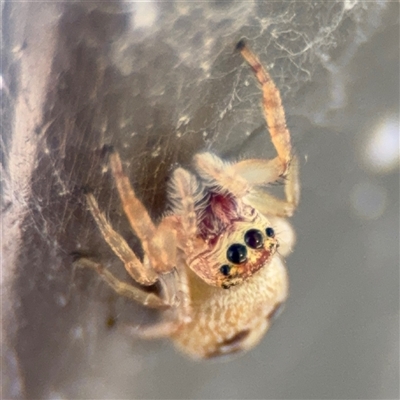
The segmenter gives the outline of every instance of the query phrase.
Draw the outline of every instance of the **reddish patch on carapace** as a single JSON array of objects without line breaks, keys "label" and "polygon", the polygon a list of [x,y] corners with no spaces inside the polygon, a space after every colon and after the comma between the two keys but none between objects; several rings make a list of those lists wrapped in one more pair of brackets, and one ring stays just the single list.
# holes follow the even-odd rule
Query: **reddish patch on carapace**
[{"label": "reddish patch on carapace", "polygon": [[216,243],[219,237],[232,223],[241,219],[241,217],[238,212],[238,205],[234,196],[229,193],[224,194],[212,192],[210,192],[207,207],[202,210],[200,223],[199,224],[199,232],[201,238],[212,246]]}]

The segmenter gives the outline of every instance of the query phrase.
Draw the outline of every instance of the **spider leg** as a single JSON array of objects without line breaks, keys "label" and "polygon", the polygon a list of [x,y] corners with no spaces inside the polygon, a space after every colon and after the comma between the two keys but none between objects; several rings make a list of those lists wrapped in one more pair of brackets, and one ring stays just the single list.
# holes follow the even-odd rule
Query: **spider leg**
[{"label": "spider leg", "polygon": [[244,198],[244,200],[251,204],[255,208],[262,213],[266,215],[273,215],[283,217],[288,217],[292,216],[299,203],[300,191],[298,175],[299,171],[297,157],[293,156],[291,160],[289,167],[285,175],[285,185],[284,189],[285,193],[285,199],[280,199],[267,193],[266,191],[261,188],[254,187]]},{"label": "spider leg", "polygon": [[[262,86],[263,96],[263,107],[265,118],[271,137],[272,142],[279,156],[271,160],[263,160],[253,159],[241,161],[234,164],[230,164],[223,161],[218,157],[210,153],[198,154],[195,158],[196,167],[202,178],[206,180],[206,184],[212,186],[218,186],[222,189],[228,191],[247,202],[264,214],[270,214],[278,216],[291,216],[298,204],[299,200],[298,163],[297,157],[292,154],[292,150],[289,131],[286,126],[285,115],[279,91],[268,73],[263,67],[257,57],[246,45],[243,40],[237,44],[237,48],[253,70],[259,82]],[[280,178],[285,178],[285,199],[279,199],[265,192],[259,187],[278,180]]]},{"label": "spider leg", "polygon": [[122,325],[119,329],[124,333],[128,335],[140,338],[149,340],[162,338],[169,337],[179,329],[180,325],[177,321],[164,320],[146,327],[140,326]]},{"label": "spider leg", "polygon": [[176,269],[170,274],[165,274],[161,276],[160,280],[164,290],[168,290],[175,289],[175,295],[167,301],[171,306],[172,315],[166,316],[159,322],[150,326],[137,326],[123,325],[120,329],[126,333],[143,339],[154,339],[168,337],[174,333],[184,324],[191,322],[191,314],[192,310],[190,301],[188,281],[186,273],[179,273]]},{"label": "spider leg", "polygon": [[[286,177],[285,188],[285,200],[278,199],[261,191],[257,191],[249,195],[248,199],[254,204],[257,202],[257,209],[266,214],[271,213],[280,216],[291,216],[299,201],[298,162],[297,157],[293,156],[290,138],[290,133],[286,125],[285,113],[282,104],[280,93],[269,74],[264,68],[257,57],[247,46],[245,42],[242,40],[237,44],[237,48],[253,70],[259,82],[262,86],[263,96],[263,107],[265,118],[271,137],[272,142],[278,154],[278,157],[282,164],[283,171],[279,176]],[[249,168],[251,172],[251,166],[252,160],[249,160]]]},{"label": "spider leg", "polygon": [[123,208],[132,228],[140,240],[144,251],[149,260],[151,267],[159,273],[165,273],[169,272],[174,268],[175,264],[176,233],[169,221],[162,222],[157,228],[153,223],[146,209],[139,199],[137,198],[128,178],[123,171],[122,164],[118,153],[113,151],[110,155],[110,167],[115,180]]},{"label": "spider leg", "polygon": [[74,262],[74,266],[91,268],[97,272],[100,276],[117,294],[128,298],[151,308],[169,308],[170,305],[155,294],[144,291],[144,290],[119,280],[109,271],[102,265],[84,257]]},{"label": "spider leg", "polygon": [[[217,186],[224,190],[228,191],[247,202],[262,213],[280,216],[291,216],[298,204],[299,200],[298,164],[297,157],[293,156],[285,173],[282,164],[278,158],[271,160],[252,159],[241,161],[235,164],[228,164],[212,153],[198,154],[194,157],[196,168],[208,186]],[[267,193],[260,187],[276,181],[281,177],[285,177],[285,199],[280,199]]]},{"label": "spider leg", "polygon": [[115,231],[105,217],[105,216],[99,209],[98,204],[93,194],[89,193],[86,196],[89,209],[95,220],[104,238],[114,252],[121,260],[124,264],[125,268],[132,278],[139,283],[145,285],[150,285],[156,282],[158,278],[157,273],[145,263],[141,263],[132,250],[121,235]]},{"label": "spider leg", "polygon": [[[96,270],[105,281],[118,293],[152,307],[169,306],[174,309],[176,320],[180,322],[186,322],[190,320],[191,308],[188,283],[185,270],[176,265],[176,232],[178,220],[174,215],[164,217],[158,226],[154,225],[147,211],[135,194],[130,184],[128,177],[124,174],[119,154],[113,151],[110,155],[110,164],[123,207],[131,226],[141,241],[145,255],[142,263],[137,257],[121,235],[116,232],[99,209],[97,202],[92,194],[86,195],[89,208],[105,240],[124,264],[125,268],[134,280],[143,285],[149,285],[159,281],[163,289],[163,300],[156,296],[121,281],[114,277],[110,272],[100,265],[86,259],[81,260],[80,264]],[[186,184],[182,181],[181,186]]]},{"label": "spider leg", "polygon": [[282,104],[280,93],[269,74],[264,68],[257,57],[247,46],[245,42],[242,40],[237,44],[237,48],[253,70],[259,82],[262,86],[263,96],[263,104],[264,114],[271,137],[272,142],[276,149],[279,158],[284,165],[288,166],[292,156],[292,151],[291,147],[290,134],[287,128],[284,110]]}]

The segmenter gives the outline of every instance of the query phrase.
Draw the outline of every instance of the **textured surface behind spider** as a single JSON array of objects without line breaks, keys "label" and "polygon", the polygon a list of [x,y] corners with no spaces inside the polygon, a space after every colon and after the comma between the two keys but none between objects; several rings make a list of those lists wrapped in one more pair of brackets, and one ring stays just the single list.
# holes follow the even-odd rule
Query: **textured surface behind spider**
[{"label": "textured surface behind spider", "polygon": [[[138,3],[92,2],[83,4],[59,3],[3,3],[4,16],[2,50],[2,185],[3,359],[3,398],[398,398],[398,151],[399,67],[398,6],[396,2],[343,1],[153,2]],[[228,158],[273,155],[260,108],[260,91],[249,68],[233,50],[235,42],[244,36],[271,73],[281,91],[293,140],[301,160],[302,202],[293,222],[299,237],[295,252],[287,259],[292,292],[284,314],[256,350],[228,364],[196,364],[177,355],[167,342],[139,342],[106,327],[115,319],[141,325],[155,317],[132,303],[116,299],[90,271],[72,271],[70,253],[77,250],[98,257],[119,276],[125,277],[120,265],[102,240],[82,200],[81,187],[91,187],[111,222],[135,250],[141,250],[123,215],[100,149],[107,142],[118,148],[132,182],[155,218],[164,211],[167,176],[176,163],[186,167],[197,150],[211,149]]]}]

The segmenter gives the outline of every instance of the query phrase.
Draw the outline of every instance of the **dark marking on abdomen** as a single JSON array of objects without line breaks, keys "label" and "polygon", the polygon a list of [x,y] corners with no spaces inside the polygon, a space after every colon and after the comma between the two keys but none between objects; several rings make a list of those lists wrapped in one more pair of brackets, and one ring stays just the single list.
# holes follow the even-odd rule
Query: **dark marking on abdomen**
[{"label": "dark marking on abdomen", "polygon": [[269,322],[272,323],[279,317],[282,312],[284,308],[284,303],[282,302],[278,302],[275,306],[266,317]]},{"label": "dark marking on abdomen", "polygon": [[243,350],[241,346],[242,341],[249,335],[250,331],[249,329],[240,331],[232,337],[223,341],[217,346],[215,350],[206,355],[207,359],[224,356],[227,355],[239,352]]},{"label": "dark marking on abdomen", "polygon": [[239,332],[231,338],[229,339],[224,340],[221,344],[221,346],[233,346],[238,344],[242,341],[249,335],[250,331],[251,330],[246,329]]}]

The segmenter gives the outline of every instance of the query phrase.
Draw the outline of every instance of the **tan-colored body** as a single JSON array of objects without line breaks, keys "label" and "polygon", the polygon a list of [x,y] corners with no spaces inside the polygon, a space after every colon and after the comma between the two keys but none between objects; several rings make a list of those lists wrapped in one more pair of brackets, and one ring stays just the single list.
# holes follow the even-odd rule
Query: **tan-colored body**
[{"label": "tan-colored body", "polygon": [[286,299],[288,290],[287,273],[280,256],[276,255],[272,260],[267,268],[261,270],[240,285],[224,290],[205,284],[195,273],[190,273],[189,277],[191,290],[192,308],[192,321],[181,326],[171,337],[178,348],[193,358],[203,358],[207,359],[248,350],[256,345],[262,338],[269,327],[276,311]]},{"label": "tan-colored body", "polygon": [[[135,281],[145,286],[160,282],[162,289],[160,296],[119,280],[100,264],[86,258],[78,259],[77,265],[92,268],[119,294],[150,307],[165,310],[160,324],[135,332],[146,338],[170,337],[178,348],[191,357],[198,359],[207,359],[250,349],[258,343],[270,325],[272,317],[288,295],[287,276],[282,257],[291,252],[294,242],[294,232],[285,218],[291,216],[299,201],[298,166],[292,151],[279,91],[254,54],[240,41],[237,47],[253,69],[263,89],[263,107],[270,134],[278,155],[273,160],[251,159],[229,164],[212,153],[199,153],[194,158],[195,174],[178,167],[172,174],[169,196],[171,211],[155,226],[146,209],[136,196],[124,171],[118,152],[110,152],[110,166],[126,216],[142,244],[145,255],[142,263],[122,237],[114,230],[99,209],[96,199],[91,193],[86,196],[89,208],[105,240],[124,264],[126,270]],[[282,178],[284,182],[285,199],[279,199],[265,192],[265,186]]]}]

